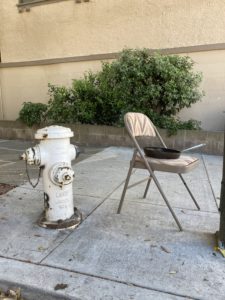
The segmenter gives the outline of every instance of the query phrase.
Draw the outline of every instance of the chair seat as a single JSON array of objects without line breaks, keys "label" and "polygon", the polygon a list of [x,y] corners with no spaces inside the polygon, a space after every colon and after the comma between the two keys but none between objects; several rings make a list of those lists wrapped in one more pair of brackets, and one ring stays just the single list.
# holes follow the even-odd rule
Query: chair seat
[{"label": "chair seat", "polygon": [[[199,159],[194,157],[186,156],[181,155],[178,159],[158,159],[145,156],[153,171],[159,171],[166,172],[177,173],[181,174],[186,173],[192,170],[196,167],[197,167],[199,163]],[[142,158],[138,155],[137,154],[135,161],[134,168],[137,168],[146,169],[146,167]]]}]

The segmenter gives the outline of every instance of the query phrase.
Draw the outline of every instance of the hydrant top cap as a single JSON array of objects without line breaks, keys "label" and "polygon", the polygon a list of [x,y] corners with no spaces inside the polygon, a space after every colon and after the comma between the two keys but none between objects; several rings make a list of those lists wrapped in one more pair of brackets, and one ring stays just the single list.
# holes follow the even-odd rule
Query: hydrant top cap
[{"label": "hydrant top cap", "polygon": [[61,126],[54,125],[52,126],[47,127],[37,130],[37,131],[35,135],[35,139],[42,139],[40,140],[49,139],[56,139],[69,138],[74,136],[74,135],[70,128],[68,128]]}]

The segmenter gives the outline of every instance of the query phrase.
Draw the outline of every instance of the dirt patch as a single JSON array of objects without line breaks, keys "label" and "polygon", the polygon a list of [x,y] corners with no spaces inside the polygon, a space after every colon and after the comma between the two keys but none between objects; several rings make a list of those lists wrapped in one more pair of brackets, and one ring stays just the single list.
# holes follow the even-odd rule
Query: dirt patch
[{"label": "dirt patch", "polygon": [[6,193],[16,187],[15,185],[6,184],[2,183],[0,183],[0,195],[2,195]]}]

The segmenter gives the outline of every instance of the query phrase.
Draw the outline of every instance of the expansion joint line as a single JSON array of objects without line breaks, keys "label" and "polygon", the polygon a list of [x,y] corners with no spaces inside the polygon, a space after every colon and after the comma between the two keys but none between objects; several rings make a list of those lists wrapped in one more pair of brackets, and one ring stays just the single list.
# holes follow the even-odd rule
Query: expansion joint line
[{"label": "expansion joint line", "polygon": [[106,276],[102,276],[95,274],[73,270],[66,268],[59,267],[46,264],[42,264],[21,259],[8,257],[0,255],[0,258],[2,258],[6,259],[23,263],[26,263],[31,265],[35,265],[39,267],[44,267],[52,269],[59,270],[76,274],[80,275],[94,278],[111,282],[125,285],[130,287],[134,287],[144,289],[149,291],[153,291],[161,293],[168,295],[175,296],[186,299],[199,300],[203,300],[203,299],[190,296],[161,289],[147,286],[145,285],[137,284],[132,282],[128,282],[124,280],[114,279],[116,278],[111,278]]},{"label": "expansion joint line", "polygon": [[205,158],[204,160],[204,155],[201,155],[203,163],[207,177],[211,191],[215,202],[215,204],[218,210],[219,210],[219,207],[217,202],[215,193],[212,186],[209,175],[206,165]]},{"label": "expansion joint line", "polygon": [[[83,224],[89,216],[91,216],[105,201],[119,188],[124,184],[125,180],[123,180],[120,184],[113,189],[109,194],[107,194],[105,198],[85,217],[81,223],[77,228]],[[63,243],[64,243],[64,241],[75,231],[71,231],[60,243],[45,256],[40,262],[41,265],[43,261],[48,257]],[[133,173],[137,170],[135,170],[131,173]]]}]

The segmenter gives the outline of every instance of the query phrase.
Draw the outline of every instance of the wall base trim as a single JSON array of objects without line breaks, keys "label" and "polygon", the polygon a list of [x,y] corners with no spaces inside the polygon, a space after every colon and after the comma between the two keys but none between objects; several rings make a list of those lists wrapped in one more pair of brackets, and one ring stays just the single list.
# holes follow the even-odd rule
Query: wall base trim
[{"label": "wall base trim", "polygon": [[[64,124],[61,126],[69,127],[74,133],[72,140],[73,143],[78,145],[93,146],[104,146],[102,147],[114,146],[133,147],[132,143],[125,129],[111,126],[88,125],[82,124]],[[202,143],[206,143],[206,146],[196,150],[200,153],[218,155],[223,155],[224,137],[224,131],[213,132],[209,131],[181,130],[175,135],[168,137],[167,131],[161,129],[160,131],[168,147],[180,150]],[[34,135],[38,127],[34,127],[30,128],[25,126],[18,121],[0,121],[0,139],[11,139],[34,140]],[[40,127],[46,126],[44,125]]]}]

